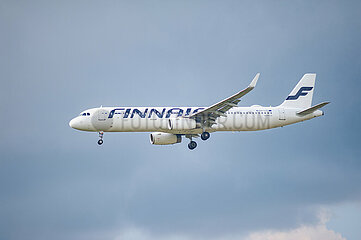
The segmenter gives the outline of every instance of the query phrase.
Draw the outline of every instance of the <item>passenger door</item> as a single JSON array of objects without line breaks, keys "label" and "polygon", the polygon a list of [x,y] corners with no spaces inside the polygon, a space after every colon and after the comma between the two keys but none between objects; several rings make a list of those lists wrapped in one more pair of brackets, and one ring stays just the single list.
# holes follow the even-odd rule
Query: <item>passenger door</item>
[{"label": "passenger door", "polygon": [[108,117],[109,113],[108,111],[104,109],[100,109],[97,114],[98,114],[98,121],[105,121]]}]

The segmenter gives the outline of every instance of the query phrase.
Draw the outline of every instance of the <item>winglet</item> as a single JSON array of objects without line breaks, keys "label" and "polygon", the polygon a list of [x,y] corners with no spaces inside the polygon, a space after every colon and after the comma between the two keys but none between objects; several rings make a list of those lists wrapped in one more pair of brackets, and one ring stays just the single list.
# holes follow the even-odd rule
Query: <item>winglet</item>
[{"label": "winglet", "polygon": [[249,87],[253,89],[256,85],[260,75],[260,73],[257,73],[256,75],[250,84]]}]

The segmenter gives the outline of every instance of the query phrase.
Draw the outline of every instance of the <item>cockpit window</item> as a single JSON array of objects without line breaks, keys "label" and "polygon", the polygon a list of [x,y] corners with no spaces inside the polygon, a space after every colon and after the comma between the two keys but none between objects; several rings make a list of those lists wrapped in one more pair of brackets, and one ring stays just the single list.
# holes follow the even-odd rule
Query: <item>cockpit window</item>
[{"label": "cockpit window", "polygon": [[90,116],[90,113],[87,113],[87,116]]},{"label": "cockpit window", "polygon": [[90,113],[82,113],[78,116],[90,116]]}]

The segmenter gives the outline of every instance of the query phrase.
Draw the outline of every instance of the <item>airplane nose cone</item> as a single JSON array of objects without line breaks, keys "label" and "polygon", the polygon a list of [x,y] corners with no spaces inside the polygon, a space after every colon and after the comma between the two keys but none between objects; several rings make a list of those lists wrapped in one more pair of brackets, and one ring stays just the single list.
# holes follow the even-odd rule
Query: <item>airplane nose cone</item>
[{"label": "airplane nose cone", "polygon": [[69,123],[69,126],[72,128],[74,128],[75,120],[76,119],[72,119]]},{"label": "airplane nose cone", "polygon": [[81,120],[77,118],[73,118],[69,123],[69,126],[72,128],[80,130],[82,127]]}]

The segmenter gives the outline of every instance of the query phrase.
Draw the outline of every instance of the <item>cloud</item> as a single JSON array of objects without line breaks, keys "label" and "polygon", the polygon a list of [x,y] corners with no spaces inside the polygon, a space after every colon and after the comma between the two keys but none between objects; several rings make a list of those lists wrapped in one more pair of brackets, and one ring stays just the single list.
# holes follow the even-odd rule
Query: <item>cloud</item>
[{"label": "cloud", "polygon": [[[288,239],[297,240],[347,240],[341,234],[334,231],[328,228],[326,224],[330,218],[330,213],[325,209],[321,209],[319,213],[319,222],[314,225],[303,225],[296,228],[284,231],[272,230],[264,230],[260,231],[252,232],[245,236],[240,234],[240,235],[235,234],[231,235],[224,235],[212,237],[206,239],[215,240],[290,240]],[[176,234],[164,235],[160,236],[141,229],[135,227],[126,229],[115,237],[114,240],[119,240],[123,239],[132,240],[166,240],[188,240],[203,239],[198,236],[192,236],[184,234]]]},{"label": "cloud", "polygon": [[346,238],[342,237],[340,233],[336,233],[334,230],[328,229],[326,224],[331,216],[328,211],[322,208],[319,214],[319,222],[315,225],[304,225],[297,228],[286,231],[274,231],[274,230],[255,232],[248,235],[244,240],[290,240],[288,239],[297,240],[346,240]]},{"label": "cloud", "polygon": [[[208,238],[211,240],[290,240],[288,239],[297,240],[347,240],[341,234],[327,228],[326,224],[320,224],[313,226],[303,226],[287,231],[268,231],[256,232],[252,233],[245,237],[240,235],[224,236],[218,236],[214,238]],[[132,240],[166,240],[191,240],[200,239],[199,236],[173,235],[159,236],[155,236],[145,231],[136,228],[132,228],[123,232],[117,236],[114,240],[119,240],[123,239]]]},{"label": "cloud", "polygon": [[297,240],[346,240],[346,238],[342,237],[341,234],[335,232],[335,231],[328,229],[326,225],[322,224],[319,224],[315,226],[302,226],[298,228],[287,231],[272,231],[258,232],[250,234],[245,240],[290,240],[288,239]]}]

